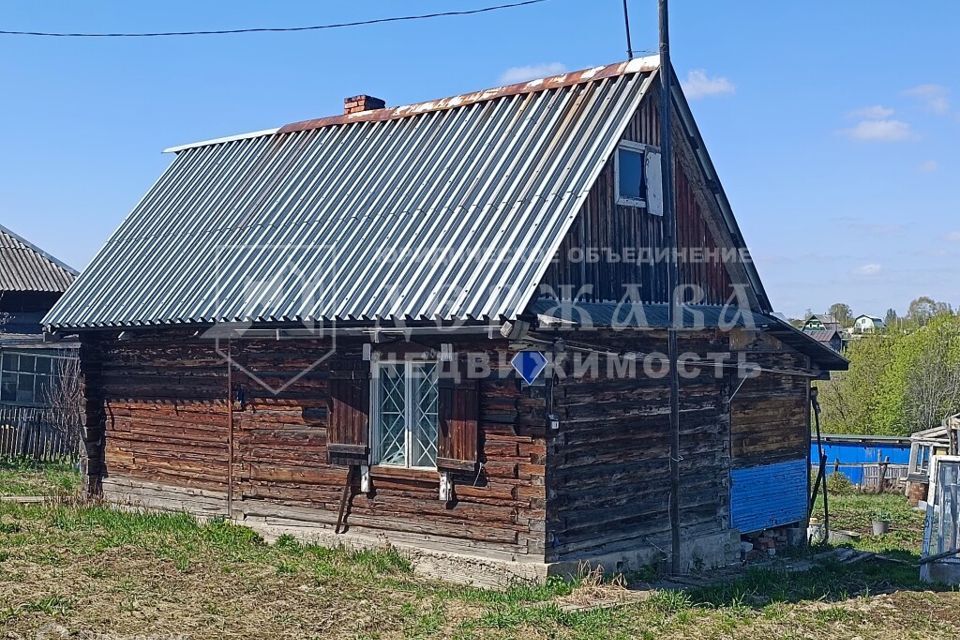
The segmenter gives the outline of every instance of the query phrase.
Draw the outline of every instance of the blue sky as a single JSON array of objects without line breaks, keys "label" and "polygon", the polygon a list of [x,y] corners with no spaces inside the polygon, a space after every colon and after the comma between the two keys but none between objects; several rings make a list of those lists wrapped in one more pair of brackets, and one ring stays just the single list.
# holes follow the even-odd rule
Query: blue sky
[{"label": "blue sky", "polygon": [[[960,305],[960,159],[960,80],[955,65],[960,58],[960,4],[946,0],[911,3],[875,0],[794,3],[738,0],[674,1],[671,13],[674,65],[691,98],[692,106],[774,306],[790,316],[845,300],[857,312],[882,313],[891,306],[903,312],[911,299],[923,294]],[[482,15],[320,32],[123,40],[67,40],[0,37],[0,119],[6,151],[0,155],[0,222],[81,269],[170,161],[160,150],[175,144],[271,127],[341,111],[343,96],[369,92],[395,105],[475,90],[541,70],[579,69],[625,58],[620,0],[553,0],[539,5]],[[101,31],[177,30],[315,24],[497,4],[494,0],[381,0],[365,2],[86,2],[5,0],[0,9],[2,29]],[[635,49],[656,49],[656,0],[630,0]]]}]

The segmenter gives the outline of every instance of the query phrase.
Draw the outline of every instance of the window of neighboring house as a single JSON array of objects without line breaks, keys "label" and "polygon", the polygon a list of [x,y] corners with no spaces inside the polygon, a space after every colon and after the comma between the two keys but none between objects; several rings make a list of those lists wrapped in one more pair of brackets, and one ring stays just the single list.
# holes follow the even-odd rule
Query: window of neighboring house
[{"label": "window of neighboring house", "polygon": [[931,453],[931,445],[921,445],[917,446],[917,454],[915,460],[913,472],[926,473],[929,469]]},{"label": "window of neighboring house", "polygon": [[375,361],[371,395],[372,441],[374,445],[373,464],[413,468],[435,469],[438,445],[438,371],[436,362],[428,360],[408,360],[404,361]]},{"label": "window of neighboring house", "polygon": [[3,352],[0,356],[0,402],[30,405],[48,404],[51,400],[50,394],[56,383],[59,358],[49,356],[10,352]]},{"label": "window of neighboring house", "polygon": [[625,141],[618,146],[615,165],[617,188],[617,204],[642,207],[646,205],[645,154],[645,146]]}]

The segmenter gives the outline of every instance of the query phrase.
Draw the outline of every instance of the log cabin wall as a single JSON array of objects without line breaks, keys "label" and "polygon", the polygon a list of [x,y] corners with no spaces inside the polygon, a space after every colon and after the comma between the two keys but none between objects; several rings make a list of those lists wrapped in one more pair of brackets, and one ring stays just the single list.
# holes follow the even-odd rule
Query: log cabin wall
[{"label": "log cabin wall", "polygon": [[[362,342],[340,340],[337,353],[275,394],[263,388],[262,382],[277,390],[314,363],[324,349],[314,341],[233,341],[230,355],[251,373],[232,370],[234,439],[232,474],[228,463],[228,369],[211,342],[179,332],[137,333],[131,341],[84,339],[84,367],[102,371],[97,395],[88,412],[102,409],[106,426],[104,493],[108,499],[131,500],[207,514],[226,514],[227,485],[232,475],[233,516],[239,519],[279,525],[334,528],[348,468],[327,463],[327,382],[331,370],[370,369],[362,355]],[[513,377],[502,379],[498,374],[510,368],[506,342],[483,340],[455,345],[455,349],[487,352],[494,369],[480,384],[479,443],[483,471],[455,476],[455,502],[446,505],[438,500],[439,474],[384,467],[372,467],[372,494],[362,494],[355,482],[345,520],[351,532],[387,534],[390,539],[449,551],[543,561],[545,502],[544,478],[546,453],[543,390],[520,392]]]},{"label": "log cabin wall", "polygon": [[[561,299],[575,297],[590,302],[618,301],[628,294],[627,287],[638,286],[628,292],[635,302],[668,303],[667,260],[646,258],[665,248],[663,217],[651,214],[645,209],[617,204],[615,157],[611,156],[589,194],[579,216],[563,241],[543,280],[542,294],[552,292]],[[705,180],[694,160],[689,141],[678,133],[674,135],[676,200],[681,283],[696,285],[703,290],[703,300],[694,300],[688,291],[687,302],[723,305],[733,293],[731,276],[721,259],[710,260],[696,257],[693,252],[730,251],[733,246],[729,239],[719,242],[715,239],[723,236],[715,219],[720,217],[711,193],[707,194]],[[654,91],[643,101],[621,139],[659,147],[659,94]],[[599,256],[599,260],[590,260],[589,256]]]},{"label": "log cabin wall", "polygon": [[[561,420],[561,430],[549,443],[547,474],[547,500],[548,561],[569,562],[635,549],[669,549],[669,377],[651,378],[638,371],[637,376],[622,378],[606,368],[601,357],[599,370],[579,380],[566,379],[555,389],[555,409]],[[684,540],[723,535],[728,527],[729,411],[728,398],[732,377],[726,370],[716,378],[713,366],[705,366],[694,379],[681,378],[681,521]],[[666,343],[666,332],[601,332],[577,337],[577,344],[588,342],[599,349],[617,352],[664,352]],[[727,336],[717,330],[681,333],[679,351],[700,354],[728,352]]]},{"label": "log cabin wall", "polygon": [[743,354],[746,360],[765,369],[756,377],[745,380],[731,403],[731,485],[732,525],[745,533],[768,528],[804,522],[807,514],[806,497],[809,491],[810,415],[809,390],[811,376],[781,373],[776,371],[791,371],[814,374],[809,358],[784,345],[774,337],[760,332],[739,330],[732,333],[731,342],[735,351]]},{"label": "log cabin wall", "polygon": [[774,337],[757,332],[738,330],[732,334],[732,347],[750,362],[755,363],[768,370],[744,382],[731,403],[731,457],[734,468],[805,458],[810,450],[810,431],[809,376],[777,374],[769,370],[807,372],[811,371],[809,358],[784,345]]}]

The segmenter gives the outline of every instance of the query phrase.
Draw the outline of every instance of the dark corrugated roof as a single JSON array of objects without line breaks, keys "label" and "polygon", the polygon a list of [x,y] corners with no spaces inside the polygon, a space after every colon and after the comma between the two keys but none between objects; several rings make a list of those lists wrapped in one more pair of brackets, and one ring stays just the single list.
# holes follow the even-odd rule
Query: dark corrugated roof
[{"label": "dark corrugated roof", "polygon": [[76,271],[3,226],[0,226],[0,291],[23,292],[65,292],[77,275]]},{"label": "dark corrugated roof", "polygon": [[809,336],[818,342],[823,343],[829,343],[836,336],[840,333],[835,329],[829,329],[815,330],[811,329],[809,330],[803,330],[804,334]]},{"label": "dark corrugated roof", "polygon": [[[849,362],[835,351],[774,315],[741,309],[731,305],[685,305],[682,310],[683,329],[710,328],[753,328],[765,330],[801,353],[810,357],[814,364],[824,370],[846,370]],[[640,328],[659,329],[668,327],[668,304],[560,302],[548,299],[541,299],[533,302],[527,309],[527,314],[538,314],[586,327]]]}]

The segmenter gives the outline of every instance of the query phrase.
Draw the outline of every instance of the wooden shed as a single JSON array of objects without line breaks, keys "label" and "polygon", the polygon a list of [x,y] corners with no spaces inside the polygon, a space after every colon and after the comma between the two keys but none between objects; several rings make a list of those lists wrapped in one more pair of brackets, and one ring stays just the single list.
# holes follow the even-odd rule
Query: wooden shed
[{"label": "wooden shed", "polygon": [[[638,569],[669,554],[669,387],[665,369],[667,285],[659,153],[657,58],[651,57],[395,109],[365,95],[349,98],[343,115],[173,148],[174,161],[45,320],[50,331],[79,331],[86,389],[91,488],[110,500],[228,517],[242,523],[354,544],[394,544],[448,578],[543,577],[591,560],[614,570]],[[806,518],[810,380],[847,365],[841,357],[775,316],[680,88],[673,93],[676,193],[684,302],[681,395],[681,557],[685,565],[722,565],[737,555],[741,533],[800,524]]]}]

